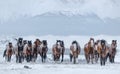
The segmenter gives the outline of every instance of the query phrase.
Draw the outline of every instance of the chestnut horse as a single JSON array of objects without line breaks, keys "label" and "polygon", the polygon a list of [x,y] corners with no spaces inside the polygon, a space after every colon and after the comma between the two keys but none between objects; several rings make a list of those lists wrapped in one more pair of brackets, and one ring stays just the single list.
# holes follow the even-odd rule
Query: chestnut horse
[{"label": "chestnut horse", "polygon": [[11,61],[11,57],[13,53],[13,46],[11,42],[7,44],[9,45],[6,46],[6,50],[4,52],[5,59],[9,62]]},{"label": "chestnut horse", "polygon": [[94,54],[94,39],[92,38],[91,37],[89,41],[86,45],[85,43],[84,50],[85,56],[87,63],[89,63],[91,59],[91,63],[93,64]]},{"label": "chestnut horse", "polygon": [[80,54],[81,49],[80,46],[77,41],[73,41],[71,46],[70,47],[70,61],[71,63],[73,58],[73,63],[75,64],[79,54]]},{"label": "chestnut horse", "polygon": [[40,45],[43,43],[38,39],[37,38],[33,45],[32,54],[32,60],[35,62],[37,58],[38,54],[40,50]]},{"label": "chestnut horse", "polygon": [[53,45],[52,49],[53,57],[54,61],[59,61],[60,60],[60,56],[62,56],[61,62],[63,62],[64,54],[65,51],[64,42],[60,40],[57,40],[56,44]]},{"label": "chestnut horse", "polygon": [[111,46],[110,47],[109,58],[111,63],[114,63],[114,61],[116,53],[117,44],[117,40],[112,40]]}]

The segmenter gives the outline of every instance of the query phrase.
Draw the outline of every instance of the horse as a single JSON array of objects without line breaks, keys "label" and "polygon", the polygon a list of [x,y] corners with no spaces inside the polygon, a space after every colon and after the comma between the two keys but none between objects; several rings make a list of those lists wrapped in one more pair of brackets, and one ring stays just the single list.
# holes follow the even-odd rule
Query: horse
[{"label": "horse", "polygon": [[100,63],[102,65],[100,66],[105,65],[106,59],[108,53],[108,49],[106,45],[106,41],[105,40],[101,40],[100,55]]},{"label": "horse", "polygon": [[31,41],[27,41],[29,42],[25,45],[24,49],[24,53],[26,58],[27,63],[28,62],[32,61],[32,42]]},{"label": "horse", "polygon": [[43,40],[41,46],[40,55],[42,59],[42,62],[45,62],[47,55],[48,48],[47,45],[47,40]]},{"label": "horse", "polygon": [[23,52],[24,45],[23,42],[23,38],[19,38],[16,46],[14,52],[15,50],[16,58],[16,62],[22,63],[24,59]]},{"label": "horse", "polygon": [[7,46],[6,44],[6,50],[4,51],[4,55],[5,59],[9,62],[11,62],[11,57],[13,53],[13,48],[14,50],[12,43],[10,41]]},{"label": "horse", "polygon": [[40,45],[43,43],[38,39],[36,39],[33,45],[32,54],[32,60],[35,62],[37,58],[38,54],[40,50]]},{"label": "horse", "polygon": [[95,42],[94,47],[94,58],[96,63],[97,63],[99,58],[99,54],[98,49],[99,49],[98,44],[99,43]]},{"label": "horse", "polygon": [[63,62],[64,54],[65,50],[64,43],[62,40],[58,40],[57,39],[56,44],[53,45],[52,50],[53,57],[54,61],[59,61],[60,60],[60,56],[62,56],[61,62]]},{"label": "horse", "polygon": [[76,63],[76,59],[77,59],[79,54],[80,54],[81,49],[80,46],[77,41],[73,41],[71,46],[70,47],[70,61],[71,63],[73,58],[73,63],[75,64]]},{"label": "horse", "polygon": [[93,64],[94,54],[94,39],[92,38],[91,37],[89,41],[86,45],[85,43],[84,50],[85,56],[87,63],[89,63],[91,59],[91,63]]},{"label": "horse", "polygon": [[112,40],[111,46],[110,46],[109,59],[111,63],[114,63],[114,61],[116,53],[117,44],[117,40]]}]

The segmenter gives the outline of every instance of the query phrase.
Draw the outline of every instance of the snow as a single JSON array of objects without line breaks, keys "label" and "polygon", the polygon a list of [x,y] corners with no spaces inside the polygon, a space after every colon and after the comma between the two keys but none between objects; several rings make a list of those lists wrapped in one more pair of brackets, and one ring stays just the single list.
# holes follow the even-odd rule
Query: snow
[{"label": "snow", "polygon": [[[119,44],[120,40],[120,36],[110,36],[106,35],[90,36],[59,36],[48,35],[44,36],[36,36],[33,35],[29,36],[19,36],[22,37],[25,39],[34,41],[37,38],[41,39],[39,40],[44,40],[44,39],[48,40],[48,47],[51,48],[51,47],[55,42],[58,39],[64,40],[65,42],[65,47],[68,48],[69,48],[70,45],[73,40],[77,40],[80,44],[83,49],[84,44],[90,39],[88,38],[92,37],[96,39],[94,40],[100,39],[104,39],[108,41],[108,43],[111,43],[111,40],[114,39],[118,40],[118,46],[117,50],[118,50],[115,60],[115,62],[116,63],[112,64],[108,62],[107,62],[105,66],[100,66],[100,64],[98,63],[90,64],[92,63],[88,64],[86,63],[84,55],[82,54],[79,55],[79,60],[78,64],[74,64],[70,62],[69,61],[69,55],[67,54],[65,54],[65,59],[63,63],[56,63],[52,61],[52,55],[50,54],[49,53],[47,57],[47,61],[46,63],[42,63],[41,60],[40,55],[39,57],[35,63],[32,62],[28,63],[25,62],[21,64],[17,63],[15,63],[15,56],[12,56],[12,61],[10,63],[6,62],[2,56],[4,49],[5,46],[7,42],[3,44],[0,44],[0,73],[3,74],[34,74],[36,73],[41,74],[68,74],[66,73],[70,74],[74,74],[72,73],[79,74],[77,73],[86,74],[107,74],[105,73],[112,74],[119,74],[120,72],[120,50],[119,52],[120,47]],[[7,39],[13,42],[15,42],[14,39],[15,37],[18,38],[18,36],[0,36],[0,41],[4,41],[3,42]],[[31,68],[24,68],[24,66],[27,66]]]}]

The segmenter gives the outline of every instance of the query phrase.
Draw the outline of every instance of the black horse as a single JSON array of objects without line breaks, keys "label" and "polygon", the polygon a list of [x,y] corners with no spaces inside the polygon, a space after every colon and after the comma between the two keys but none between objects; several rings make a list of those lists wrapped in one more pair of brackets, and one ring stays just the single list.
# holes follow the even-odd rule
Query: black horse
[{"label": "black horse", "polygon": [[23,52],[24,45],[23,44],[23,38],[19,38],[17,43],[18,51],[18,55],[16,55],[16,62],[22,63],[23,59],[24,59]]}]

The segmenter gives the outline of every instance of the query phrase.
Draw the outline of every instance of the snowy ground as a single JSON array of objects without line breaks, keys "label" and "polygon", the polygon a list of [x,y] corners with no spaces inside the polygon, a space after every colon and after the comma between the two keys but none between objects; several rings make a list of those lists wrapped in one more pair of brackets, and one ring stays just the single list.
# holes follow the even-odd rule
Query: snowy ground
[{"label": "snowy ground", "polygon": [[[100,64],[98,63],[91,64],[87,64],[85,60],[84,55],[82,54],[79,55],[79,60],[78,64],[73,64],[69,62],[69,55],[67,54],[65,55],[65,59],[63,63],[56,63],[52,61],[52,55],[50,54],[48,54],[47,62],[45,63],[41,63],[41,59],[40,57],[38,58],[36,63],[30,62],[32,63],[27,63],[25,62],[21,64],[15,63],[15,56],[12,56],[12,60],[11,63],[5,62],[4,58],[2,56],[6,42],[5,44],[3,40],[4,45],[1,44],[0,47],[0,74],[49,74],[47,73],[51,74],[55,74],[53,73],[60,74],[68,74],[66,73],[73,74],[73,73],[80,74],[78,73],[85,74],[107,74],[105,73],[112,74],[120,74],[120,59],[119,44],[118,42],[118,52],[116,56],[115,62],[116,63],[112,64],[108,62],[107,63],[105,66],[100,66]],[[56,37],[52,36],[45,36],[39,37],[31,36],[27,36],[23,38],[27,39],[34,40],[36,39],[34,38],[47,39],[49,43],[48,42],[49,49],[51,46],[55,41],[55,40],[61,38],[59,39],[65,40],[66,48],[69,48],[69,44],[70,44],[72,40],[77,40],[81,42],[80,44],[82,48],[86,41],[87,42],[89,38],[90,37],[92,36],[74,36],[64,37],[54,36]],[[105,36],[101,35],[99,36],[94,36],[95,39],[100,39],[104,38],[105,39],[109,42],[113,39],[117,39],[119,43],[120,38],[119,36]],[[29,66],[30,68],[31,69],[27,69],[23,67],[25,66]],[[7,37],[8,40],[12,41],[11,37]],[[3,39],[0,38],[2,41]],[[5,40],[5,37],[4,38]]]}]

